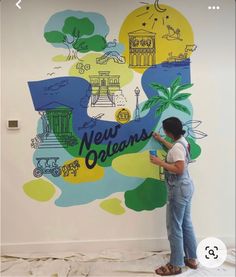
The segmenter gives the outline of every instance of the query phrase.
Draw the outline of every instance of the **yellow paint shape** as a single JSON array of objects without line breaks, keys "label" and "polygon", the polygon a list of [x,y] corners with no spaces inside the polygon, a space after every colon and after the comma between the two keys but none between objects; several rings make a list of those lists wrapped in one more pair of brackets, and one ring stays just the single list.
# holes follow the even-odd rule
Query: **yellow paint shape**
[{"label": "yellow paint shape", "polygon": [[129,122],[131,118],[131,111],[130,113],[129,109],[125,108],[119,108],[117,111],[116,109],[115,116],[116,121],[122,124],[125,124]]},{"label": "yellow paint shape", "polygon": [[56,55],[58,56],[54,56],[52,59],[53,61],[58,62],[67,62],[68,60],[67,61],[67,56],[63,55]]},{"label": "yellow paint shape", "polygon": [[[129,37],[134,37],[142,32],[144,34],[143,39],[146,41],[145,33],[150,35],[155,34],[155,46],[152,47],[156,50],[156,59],[155,64],[159,64],[167,60],[170,56],[177,57],[185,52],[186,45],[194,45],[194,38],[191,25],[183,15],[175,9],[166,5],[159,5],[163,9],[167,10],[163,12],[157,12],[152,3],[141,7],[135,10],[127,16],[121,28],[119,36],[119,41],[125,45],[125,50],[123,54],[124,55],[128,64],[130,58],[129,49]],[[143,73],[148,67],[134,67],[133,69],[138,72]],[[192,51],[186,51],[187,59],[192,53]],[[139,45],[134,47],[140,47],[140,52],[142,47]],[[141,40],[142,36],[137,39]]]},{"label": "yellow paint shape", "polygon": [[[73,170],[71,170],[69,171],[69,175],[65,174],[67,175],[66,177],[63,171],[63,166],[62,169],[62,174],[64,181],[69,182],[67,183],[78,184],[84,182],[93,182],[103,178],[104,174],[104,168],[98,165],[97,165],[92,169],[88,169],[85,163],[85,159],[83,158],[76,158],[78,159],[69,160],[64,163],[64,166],[67,166],[72,163],[76,160],[78,161],[80,166],[76,172],[76,174],[74,177]],[[90,161],[89,161],[90,163],[92,162]]]},{"label": "yellow paint shape", "polygon": [[[82,57],[83,62],[79,61],[76,62],[71,68],[69,72],[70,77],[71,76],[78,76],[85,79],[89,82],[90,82],[90,80],[89,76],[92,75],[98,75],[100,70],[101,71],[109,71],[111,76],[112,75],[119,75],[120,77],[120,86],[122,87],[127,84],[131,82],[133,78],[133,71],[129,68],[127,64],[121,64],[117,63],[112,60],[110,60],[105,64],[97,64],[95,59],[101,57],[104,53],[100,54],[96,53],[91,53]],[[80,69],[81,68],[77,68],[77,64],[81,64],[82,62],[84,66],[86,65],[90,65],[90,69],[86,71],[86,66],[84,69],[84,73],[83,74],[79,73]]]},{"label": "yellow paint shape", "polygon": [[50,183],[42,179],[36,179],[38,180],[33,180],[24,184],[23,187],[24,192],[31,198],[37,201],[43,202],[48,201],[53,197],[56,191],[53,185]]},{"label": "yellow paint shape", "polygon": [[138,153],[128,154],[120,156],[113,160],[112,165],[113,168],[118,172],[123,175],[128,176],[144,178],[148,178],[163,179],[162,174],[162,170],[160,173],[160,167],[151,163],[150,160],[150,156],[149,151],[143,151],[145,152]]},{"label": "yellow paint shape", "polygon": [[101,208],[110,213],[116,215],[120,215],[125,213],[125,209],[121,206],[121,200],[120,200],[117,198],[111,198],[113,199],[108,199],[101,202],[100,205]]}]

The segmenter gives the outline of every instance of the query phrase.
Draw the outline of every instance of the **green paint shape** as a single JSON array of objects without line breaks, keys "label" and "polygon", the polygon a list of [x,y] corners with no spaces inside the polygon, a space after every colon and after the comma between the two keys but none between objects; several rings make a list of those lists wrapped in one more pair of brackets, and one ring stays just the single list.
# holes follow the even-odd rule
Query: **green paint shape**
[{"label": "green paint shape", "polygon": [[89,51],[94,51],[99,52],[105,49],[107,45],[105,38],[99,35],[94,35],[94,36],[87,38],[82,38],[77,40],[73,45],[74,49],[82,53],[85,53]]},{"label": "green paint shape", "polygon": [[[121,155],[140,152],[145,146],[149,141],[150,139],[144,140],[146,141],[140,140],[140,141],[133,144],[132,143],[121,151],[110,156],[108,155],[105,161],[101,161],[101,159],[98,159],[97,164],[103,167],[107,167],[111,166],[113,159],[120,156]],[[74,145],[68,145],[68,147],[64,148],[70,155],[74,157],[78,157],[78,148],[81,143],[81,140],[73,131],[72,115],[69,122],[69,128],[71,135],[77,139],[77,143]],[[107,145],[105,144],[101,144],[97,145],[95,144],[91,144],[91,150],[96,150],[97,153],[100,153],[100,151],[106,152],[107,150]],[[88,152],[86,148],[84,148],[83,151],[80,156],[85,158]],[[54,133],[58,140],[58,141],[62,140],[60,138],[60,134],[56,133]],[[50,128],[53,129],[53,124],[49,121]],[[48,119],[49,117],[49,112],[46,112]],[[124,146],[125,143],[120,143]]]},{"label": "green paint shape", "polygon": [[62,29],[62,30],[64,34],[68,34],[72,36],[77,38],[86,35],[91,35],[94,31],[94,27],[95,29],[93,22],[91,22],[89,18],[84,18],[80,19],[76,17],[72,16],[69,17],[64,20],[64,25]]},{"label": "green paint shape", "polygon": [[187,140],[190,145],[190,155],[191,159],[195,159],[200,156],[201,152],[201,149],[199,145],[191,138],[187,138]]},{"label": "green paint shape", "polygon": [[63,42],[66,38],[65,34],[62,33],[58,31],[50,31],[52,32],[48,32],[44,33],[44,36],[47,41],[47,42],[52,43],[63,43]]},{"label": "green paint shape", "polygon": [[56,191],[53,185],[50,183],[42,179],[37,179],[39,180],[33,180],[24,184],[23,189],[26,194],[27,195],[31,198],[37,201],[43,202],[48,201],[53,197]]},{"label": "green paint shape", "polygon": [[117,198],[111,198],[113,199],[108,199],[103,201],[103,202],[100,203],[100,207],[106,211],[112,214],[116,215],[120,215],[125,213],[125,209],[121,206],[121,200],[120,200]]},{"label": "green paint shape", "polygon": [[125,193],[125,203],[127,207],[133,210],[138,211],[149,210],[153,210],[156,208],[161,207],[165,205],[167,200],[167,189],[164,181],[162,181],[155,179],[151,178],[147,178],[140,186],[133,190],[127,191]]},{"label": "green paint shape", "polygon": [[[201,147],[197,144],[193,138],[189,137],[186,138],[186,139],[190,145],[190,156],[192,160],[193,160],[199,157],[201,153]],[[173,143],[173,140],[168,137],[165,137],[165,140],[169,141],[169,142]],[[167,152],[169,150],[165,147],[162,148]]]}]

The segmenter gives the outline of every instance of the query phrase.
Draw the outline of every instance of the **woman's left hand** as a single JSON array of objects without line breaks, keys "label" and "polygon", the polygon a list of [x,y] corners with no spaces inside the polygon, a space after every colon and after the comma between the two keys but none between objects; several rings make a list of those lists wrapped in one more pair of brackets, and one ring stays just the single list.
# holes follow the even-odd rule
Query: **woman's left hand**
[{"label": "woman's left hand", "polygon": [[157,165],[161,165],[163,161],[158,157],[154,156],[155,155],[150,155],[150,162]]}]

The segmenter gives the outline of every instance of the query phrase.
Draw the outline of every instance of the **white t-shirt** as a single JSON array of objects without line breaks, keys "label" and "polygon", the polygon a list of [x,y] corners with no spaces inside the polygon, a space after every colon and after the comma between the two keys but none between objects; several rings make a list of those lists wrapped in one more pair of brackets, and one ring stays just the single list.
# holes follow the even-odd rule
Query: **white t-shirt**
[{"label": "white t-shirt", "polygon": [[181,138],[176,141],[172,148],[168,151],[167,158],[167,162],[170,163],[175,163],[177,161],[185,161],[186,159],[186,151],[184,147],[181,143],[177,143],[180,141],[185,145],[188,150],[188,143],[186,139],[182,136],[181,137]]}]

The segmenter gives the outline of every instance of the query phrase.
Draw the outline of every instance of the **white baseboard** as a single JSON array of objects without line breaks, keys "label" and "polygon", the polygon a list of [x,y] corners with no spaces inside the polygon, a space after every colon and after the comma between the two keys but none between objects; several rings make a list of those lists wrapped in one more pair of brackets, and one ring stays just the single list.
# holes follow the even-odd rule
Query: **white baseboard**
[{"label": "white baseboard", "polygon": [[[120,239],[98,240],[92,240],[70,241],[58,241],[38,242],[16,243],[11,243],[1,244],[1,255],[10,255],[18,253],[26,254],[35,253],[46,253],[69,252],[81,253],[86,252],[95,252],[102,251],[108,249],[115,249],[133,251],[164,251],[169,250],[169,243],[167,238],[138,238],[134,239]],[[226,244],[227,248],[235,248],[235,238],[230,237],[219,238]],[[205,238],[197,238],[198,242]]]},{"label": "white baseboard", "polygon": [[132,250],[151,251],[161,250],[165,250],[169,248],[169,241],[165,238],[152,238],[148,239],[120,239],[98,240],[92,240],[70,241],[57,241],[39,242],[17,243],[10,243],[1,245],[1,249],[2,255],[8,255],[14,253],[44,253],[67,252],[96,252],[101,251],[107,249]]}]

